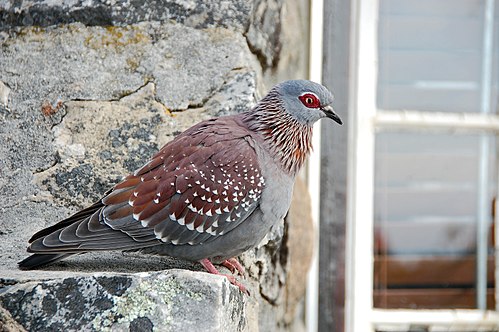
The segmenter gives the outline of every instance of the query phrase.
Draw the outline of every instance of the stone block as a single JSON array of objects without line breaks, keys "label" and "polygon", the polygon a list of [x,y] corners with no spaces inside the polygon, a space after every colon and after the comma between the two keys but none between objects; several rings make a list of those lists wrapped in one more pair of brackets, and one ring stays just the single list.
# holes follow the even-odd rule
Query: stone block
[{"label": "stone block", "polygon": [[59,279],[27,281],[20,283],[16,280],[8,279],[1,279],[2,285],[9,284],[8,290],[0,293],[0,303],[15,322],[30,331],[192,331],[200,328],[204,331],[254,331],[258,329],[257,315],[258,304],[254,299],[243,294],[236,288],[231,286],[225,279],[205,273],[174,269],[166,271],[129,274],[103,273],[64,277]]}]

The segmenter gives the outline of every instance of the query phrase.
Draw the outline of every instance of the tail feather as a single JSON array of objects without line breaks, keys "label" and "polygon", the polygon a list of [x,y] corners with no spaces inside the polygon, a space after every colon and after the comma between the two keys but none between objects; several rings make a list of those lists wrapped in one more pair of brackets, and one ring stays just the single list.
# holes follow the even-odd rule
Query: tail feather
[{"label": "tail feather", "polygon": [[[27,251],[34,254],[18,263],[19,268],[26,270],[39,268],[61,260],[73,255],[93,251],[122,250],[136,250],[150,246],[156,246],[160,242],[157,238],[153,228],[146,228],[136,221],[132,214],[133,210],[129,209],[125,211],[126,215],[119,219],[124,227],[116,229],[102,221],[105,205],[99,201],[87,208],[54,225],[39,231],[29,240],[30,244]],[[128,206],[128,200],[126,202],[122,204]]]},{"label": "tail feather", "polygon": [[63,254],[34,254],[19,262],[18,267],[23,270],[27,270],[34,269],[41,267],[48,264],[54,263],[61,260],[73,255],[73,253],[65,253]]},{"label": "tail feather", "polygon": [[89,207],[74,214],[68,218],[61,221],[51,226],[41,230],[34,234],[29,241],[30,243],[40,238],[42,238],[58,230],[60,230],[78,221],[83,220],[91,216],[98,211],[104,206],[100,200]]}]

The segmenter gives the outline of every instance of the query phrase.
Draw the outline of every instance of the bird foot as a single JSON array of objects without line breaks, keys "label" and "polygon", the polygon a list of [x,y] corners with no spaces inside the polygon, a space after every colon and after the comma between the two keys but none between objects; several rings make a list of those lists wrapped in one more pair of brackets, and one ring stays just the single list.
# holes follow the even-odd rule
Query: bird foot
[{"label": "bird foot", "polygon": [[[232,284],[236,286],[240,289],[240,291],[248,295],[250,295],[249,291],[244,285],[237,281],[235,277],[231,275],[223,274],[219,272],[209,259],[206,258],[199,261],[208,272],[212,274],[219,275],[226,277],[228,281]],[[237,269],[237,267],[233,266],[233,267]],[[239,262],[238,265],[240,265]]]},{"label": "bird foot", "polygon": [[221,265],[225,267],[231,271],[231,273],[235,273],[236,271],[242,276],[244,276],[245,270],[244,268],[239,262],[236,258],[230,258],[226,260],[225,259],[222,263],[221,261]]}]

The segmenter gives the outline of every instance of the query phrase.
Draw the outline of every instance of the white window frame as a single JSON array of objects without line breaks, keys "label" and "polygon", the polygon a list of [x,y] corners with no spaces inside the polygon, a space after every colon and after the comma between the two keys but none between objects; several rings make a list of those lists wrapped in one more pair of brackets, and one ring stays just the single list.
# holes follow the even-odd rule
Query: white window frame
[{"label": "white window frame", "polygon": [[[377,58],[378,0],[357,0],[352,3],[352,13],[351,74],[349,105],[349,124],[347,220],[345,331],[354,332],[366,332],[382,329],[386,331],[407,331],[413,326],[428,326],[430,331],[499,331],[499,257],[499,241],[495,243],[496,279],[496,310],[485,310],[482,304],[480,309],[432,310],[413,310],[377,309],[373,307],[373,270],[374,208],[373,204],[374,186],[374,153],[375,133],[380,130],[399,128],[418,130],[431,129],[441,132],[466,133],[492,133],[499,136],[499,117],[483,108],[481,113],[462,113],[378,110],[376,104],[377,74],[378,62]],[[492,38],[485,32],[484,49],[492,46]],[[495,221],[495,238],[499,239],[499,218],[496,213]],[[482,78],[485,87],[491,77],[484,71]],[[485,15],[486,24],[494,21],[492,15]],[[494,0],[485,0],[485,6],[494,6]],[[491,66],[491,59],[485,60],[483,67]],[[499,204],[496,199],[496,211],[499,211]],[[485,97],[490,91],[483,91]]]}]

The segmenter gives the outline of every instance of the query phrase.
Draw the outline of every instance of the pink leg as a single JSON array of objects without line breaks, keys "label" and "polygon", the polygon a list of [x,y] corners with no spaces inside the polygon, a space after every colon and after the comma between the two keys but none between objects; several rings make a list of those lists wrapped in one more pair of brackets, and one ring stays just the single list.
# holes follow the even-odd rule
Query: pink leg
[{"label": "pink leg", "polygon": [[248,295],[250,295],[249,291],[247,290],[245,286],[238,282],[235,277],[231,275],[221,274],[215,267],[211,262],[210,260],[206,258],[199,261],[208,272],[212,274],[225,276],[231,284],[237,286],[240,290]]},{"label": "pink leg", "polygon": [[221,264],[227,268],[233,273],[237,270],[240,275],[243,276],[244,276],[245,269],[244,268],[239,262],[236,258],[230,258],[228,259],[223,261]]}]

